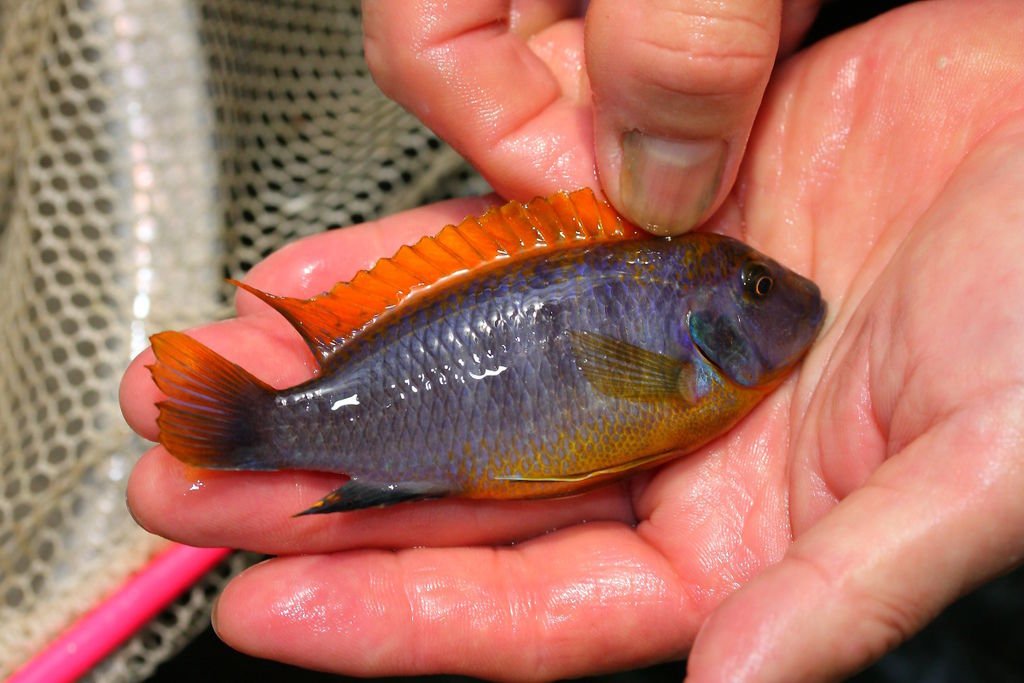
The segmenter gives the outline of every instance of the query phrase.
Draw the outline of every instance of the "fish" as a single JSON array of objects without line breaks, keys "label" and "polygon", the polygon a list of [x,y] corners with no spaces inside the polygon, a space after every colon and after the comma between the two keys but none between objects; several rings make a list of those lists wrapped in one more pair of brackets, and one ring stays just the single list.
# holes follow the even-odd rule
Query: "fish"
[{"label": "fish", "polygon": [[155,362],[147,367],[165,399],[158,402],[159,441],[176,459],[199,468],[232,470],[310,470],[346,474],[347,481],[298,515],[349,511],[441,497],[500,500],[552,498],[582,493],[689,453],[728,431],[791,372],[814,342],[827,310],[817,285],[736,239],[705,231],[655,239],[632,225],[587,189],[502,205],[426,237],[326,292],[308,299],[279,296],[234,282],[279,312],[305,341],[318,365],[313,379],[279,391],[182,332],[166,331],[151,337]]}]

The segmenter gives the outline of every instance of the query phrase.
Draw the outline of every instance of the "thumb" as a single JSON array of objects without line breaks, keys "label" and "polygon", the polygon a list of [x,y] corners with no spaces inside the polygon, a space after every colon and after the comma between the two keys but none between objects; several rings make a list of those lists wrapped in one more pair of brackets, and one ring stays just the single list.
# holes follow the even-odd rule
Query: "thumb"
[{"label": "thumb", "polygon": [[915,440],[876,471],[869,483],[851,494],[795,542],[780,563],[767,569],[721,604],[704,624],[689,655],[688,683],[732,682],[758,683],[835,680],[858,671],[920,629],[948,604],[967,590],[1020,563],[1024,547],[1019,530],[1024,526],[1024,506],[1020,502],[1019,434],[995,434],[1011,415],[1020,415],[1020,398],[996,409],[973,409],[953,416]]},{"label": "thumb", "polygon": [[715,210],[731,187],[778,50],[781,15],[780,0],[732,0],[727,2],[639,0],[627,3],[616,0],[592,0],[586,16],[586,62],[594,98],[597,165],[605,195],[627,218],[657,234],[677,234],[695,227]]}]

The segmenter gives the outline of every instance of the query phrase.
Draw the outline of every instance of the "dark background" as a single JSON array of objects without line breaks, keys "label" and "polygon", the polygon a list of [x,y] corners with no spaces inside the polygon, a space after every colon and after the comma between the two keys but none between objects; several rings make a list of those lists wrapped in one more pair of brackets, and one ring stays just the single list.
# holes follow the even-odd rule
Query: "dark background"
[{"label": "dark background", "polygon": [[[1020,570],[982,588],[952,606],[924,631],[871,668],[851,679],[857,683],[961,683],[972,681],[995,683],[1024,681],[1024,630],[1018,624],[1024,612],[1024,570]],[[150,683],[177,683],[184,680],[258,680],[262,682],[322,683],[356,680],[302,669],[242,655],[222,644],[210,628],[175,657],[162,664],[150,679]],[[808,44],[905,3],[880,0],[826,2],[807,38]],[[685,673],[685,662],[673,662],[633,671],[581,680],[627,683],[643,682],[680,681]],[[411,678],[382,678],[377,681],[457,682],[475,680],[454,675]]]}]

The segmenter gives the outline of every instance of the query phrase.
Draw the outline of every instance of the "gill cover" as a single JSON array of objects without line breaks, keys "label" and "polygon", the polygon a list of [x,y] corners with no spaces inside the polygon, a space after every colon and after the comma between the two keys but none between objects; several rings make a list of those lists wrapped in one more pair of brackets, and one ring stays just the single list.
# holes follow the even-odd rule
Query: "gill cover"
[{"label": "gill cover", "polygon": [[772,369],[766,367],[753,343],[745,338],[736,319],[711,310],[691,311],[688,320],[688,325],[691,338],[705,358],[717,367],[733,381],[745,387],[755,387],[765,383]]}]

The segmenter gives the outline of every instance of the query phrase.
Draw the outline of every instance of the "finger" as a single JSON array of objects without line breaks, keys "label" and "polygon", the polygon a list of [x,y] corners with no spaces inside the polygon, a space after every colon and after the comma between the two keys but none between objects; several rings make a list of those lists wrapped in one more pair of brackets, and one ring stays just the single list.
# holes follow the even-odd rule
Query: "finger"
[{"label": "finger", "polygon": [[596,185],[590,113],[561,89],[570,72],[580,73],[580,50],[574,52],[556,40],[570,39],[572,32],[541,37],[541,54],[552,60],[549,64],[531,49],[528,39],[555,25],[560,18],[571,17],[579,3],[562,0],[552,2],[491,0],[452,3],[441,0],[378,0],[364,4],[364,40],[367,63],[384,93],[401,103],[473,163],[501,195],[521,200],[562,189]]},{"label": "finger", "polygon": [[451,500],[429,501],[350,513],[293,517],[347,480],[344,476],[317,472],[238,472],[202,470],[184,465],[158,446],[145,455],[131,473],[127,495],[128,504],[137,522],[152,533],[193,546],[239,548],[270,554],[320,553],[357,548],[435,547],[516,542],[583,521],[612,520],[633,525],[631,506],[622,486],[610,486],[581,496],[548,501],[512,502]]},{"label": "finger", "polygon": [[570,528],[512,548],[414,549],[397,553],[370,551],[306,558],[284,558],[257,565],[230,583],[216,606],[216,631],[229,645],[249,653],[312,668],[364,676],[441,672],[467,674],[491,680],[550,680],[597,671],[621,669],[681,655],[698,622],[684,586],[679,583],[664,558],[637,539],[630,527],[602,523]]},{"label": "finger", "polygon": [[851,495],[794,544],[782,562],[763,573],[721,605],[700,631],[689,660],[689,682],[702,683],[713,681],[830,681],[858,670],[918,630],[939,611],[967,589],[1003,570],[1024,552],[1017,530],[1024,524],[1024,506],[1020,502],[1021,473],[1017,461],[1018,445],[1007,449],[1004,438],[984,425],[1007,424],[1024,408],[1020,403],[1008,405],[1005,414],[966,412],[920,438],[879,469],[868,485]]},{"label": "finger", "polygon": [[779,46],[780,1],[734,0],[720,4],[696,0],[668,4],[654,0],[625,3],[614,0],[594,0],[588,9],[586,28],[586,61],[595,107],[595,137],[598,171],[606,196],[629,219],[659,234],[679,234],[699,224],[718,207],[732,185]]}]

